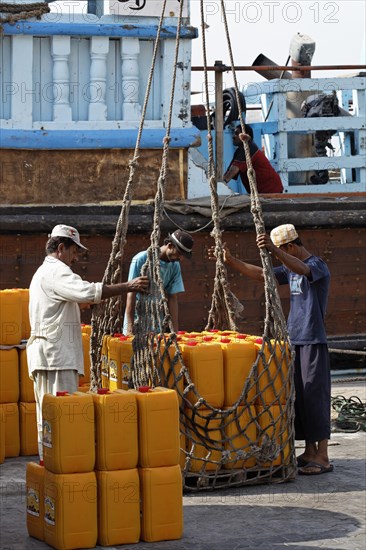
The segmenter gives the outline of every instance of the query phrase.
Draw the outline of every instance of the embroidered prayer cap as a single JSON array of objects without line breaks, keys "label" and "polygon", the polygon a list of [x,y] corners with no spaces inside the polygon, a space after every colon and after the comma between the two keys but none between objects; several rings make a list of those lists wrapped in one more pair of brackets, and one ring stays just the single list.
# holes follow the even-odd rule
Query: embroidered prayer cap
[{"label": "embroidered prayer cap", "polygon": [[181,253],[186,257],[191,258],[192,254],[192,250],[194,242],[191,235],[181,230],[177,230],[168,236],[171,243],[178,248]]},{"label": "embroidered prayer cap", "polygon": [[283,224],[273,229],[270,234],[270,237],[275,246],[279,247],[283,245],[287,244],[293,241],[298,238],[298,234],[293,224]]},{"label": "embroidered prayer cap", "polygon": [[61,224],[54,226],[50,236],[51,238],[56,237],[66,237],[70,239],[82,249],[87,250],[85,246],[80,243],[80,236],[78,231],[73,227]]}]

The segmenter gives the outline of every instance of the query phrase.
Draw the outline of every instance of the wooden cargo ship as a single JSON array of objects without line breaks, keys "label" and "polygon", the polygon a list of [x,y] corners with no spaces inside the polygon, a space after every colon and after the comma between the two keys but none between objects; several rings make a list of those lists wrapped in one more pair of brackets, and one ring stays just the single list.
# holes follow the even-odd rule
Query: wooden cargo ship
[{"label": "wooden cargo ship", "polygon": [[[101,280],[107,262],[137,136],[158,22],[157,16],[129,15],[91,16],[86,20],[74,15],[60,15],[56,21],[47,13],[39,19],[19,20],[15,24],[3,23],[1,66],[3,96],[1,104],[1,144],[0,237],[1,245],[0,288],[27,287],[34,272],[43,259],[45,241],[52,226],[60,222],[77,226],[89,248],[74,269],[88,280]],[[288,91],[285,80],[272,80],[261,95],[262,108],[272,112],[265,122],[254,123],[255,135],[261,135],[269,158],[281,176],[285,192],[281,195],[260,197],[267,231],[281,223],[294,223],[309,250],[323,257],[328,263],[332,276],[327,326],[330,342],[337,346],[365,349],[365,309],[366,267],[365,224],[366,180],[365,77],[359,73],[349,78],[333,78],[343,107],[352,106],[352,116],[327,119],[287,119],[285,108]],[[192,123],[190,106],[191,44],[199,32],[189,24],[189,15],[187,7],[185,23],[180,32],[181,45],[177,76],[177,92],[174,100],[165,212],[161,227],[162,236],[178,227],[192,232],[195,241],[193,260],[182,265],[186,292],[180,296],[180,328],[199,331],[205,327],[213,286],[214,267],[207,259],[207,249],[211,244],[211,212],[204,154],[199,146],[205,133]],[[153,219],[153,201],[161,160],[161,146],[169,110],[169,90],[177,20],[174,10],[162,26],[158,57],[141,140],[141,148],[121,277],[126,278],[131,257],[149,245]],[[248,195],[224,191],[220,198],[222,225],[226,242],[237,256],[254,263],[260,263]],[[288,145],[294,133],[307,134],[334,127],[340,137],[341,155],[323,159],[289,157]],[[254,334],[262,333],[265,301],[263,287],[229,272],[230,287],[245,306],[240,330]],[[335,174],[326,185],[319,186],[291,181],[287,175],[330,166]],[[295,81],[301,93],[315,88],[326,89],[330,79],[303,78]],[[282,294],[284,311],[288,310],[288,296]],[[90,318],[90,310],[82,312],[86,323]],[[231,127],[224,131],[224,139],[230,138]]]}]

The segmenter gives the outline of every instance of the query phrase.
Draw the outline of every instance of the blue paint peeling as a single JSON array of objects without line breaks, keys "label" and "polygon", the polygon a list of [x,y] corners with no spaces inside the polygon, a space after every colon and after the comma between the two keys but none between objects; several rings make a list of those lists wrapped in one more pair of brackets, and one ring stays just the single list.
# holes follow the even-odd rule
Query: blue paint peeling
[{"label": "blue paint peeling", "polygon": [[[45,22],[37,21],[33,22],[25,21],[20,21],[15,24],[3,23],[3,35],[21,35],[44,36],[97,36],[120,37],[134,37],[154,40],[157,35],[158,26],[154,24],[142,24],[137,22],[132,24],[96,23],[79,23]],[[177,30],[177,27],[173,25],[163,25],[161,32],[161,39],[175,39]],[[197,38],[198,34],[197,28],[189,26],[182,26],[180,33],[180,38],[189,39]]]},{"label": "blue paint peeling", "polygon": [[[107,149],[111,148],[124,149],[135,149],[137,134],[137,129],[106,130],[33,130],[11,129],[1,129],[0,138],[0,146],[5,149],[51,149],[55,150],[74,149]],[[187,128],[171,129],[170,148],[185,148],[200,145],[200,131],[194,127]],[[165,129],[143,129],[140,147],[144,149],[161,149],[163,145],[163,140],[166,134]]]}]

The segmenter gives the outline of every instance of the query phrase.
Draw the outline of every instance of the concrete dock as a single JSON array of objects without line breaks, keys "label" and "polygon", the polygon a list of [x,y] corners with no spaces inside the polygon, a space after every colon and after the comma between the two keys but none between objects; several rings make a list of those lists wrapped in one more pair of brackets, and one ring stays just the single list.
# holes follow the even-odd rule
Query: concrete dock
[{"label": "concrete dock", "polygon": [[[338,432],[332,434],[329,451],[334,472],[316,476],[298,476],[288,483],[234,488],[211,492],[188,493],[184,495],[184,535],[182,540],[108,547],[129,550],[217,550],[272,549],[290,548],[296,550],[311,548],[333,550],[365,550],[366,503],[365,492],[365,467],[366,431],[360,431],[353,433]],[[1,486],[0,550],[41,550],[51,548],[46,544],[28,536],[26,526],[25,497],[25,477],[26,463],[38,457],[21,457],[7,460],[0,466]],[[342,395],[348,397],[355,395],[365,401],[366,396],[365,381],[343,382],[333,381],[332,386],[332,396]],[[299,444],[297,454],[302,452]]]}]

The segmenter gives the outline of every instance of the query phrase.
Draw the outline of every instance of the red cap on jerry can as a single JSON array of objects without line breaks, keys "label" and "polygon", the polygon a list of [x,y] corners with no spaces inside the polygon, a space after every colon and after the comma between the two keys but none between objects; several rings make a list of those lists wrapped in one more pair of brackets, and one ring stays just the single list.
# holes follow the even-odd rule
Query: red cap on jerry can
[{"label": "red cap on jerry can", "polygon": [[98,388],[97,393],[97,394],[101,395],[105,395],[105,394],[109,393],[109,392],[108,388]]},{"label": "red cap on jerry can", "polygon": [[138,391],[142,393],[146,393],[150,391],[151,390],[150,386],[140,386],[138,389]]},{"label": "red cap on jerry can", "polygon": [[67,396],[68,394],[68,392],[66,391],[57,391],[56,394],[56,396]]}]

